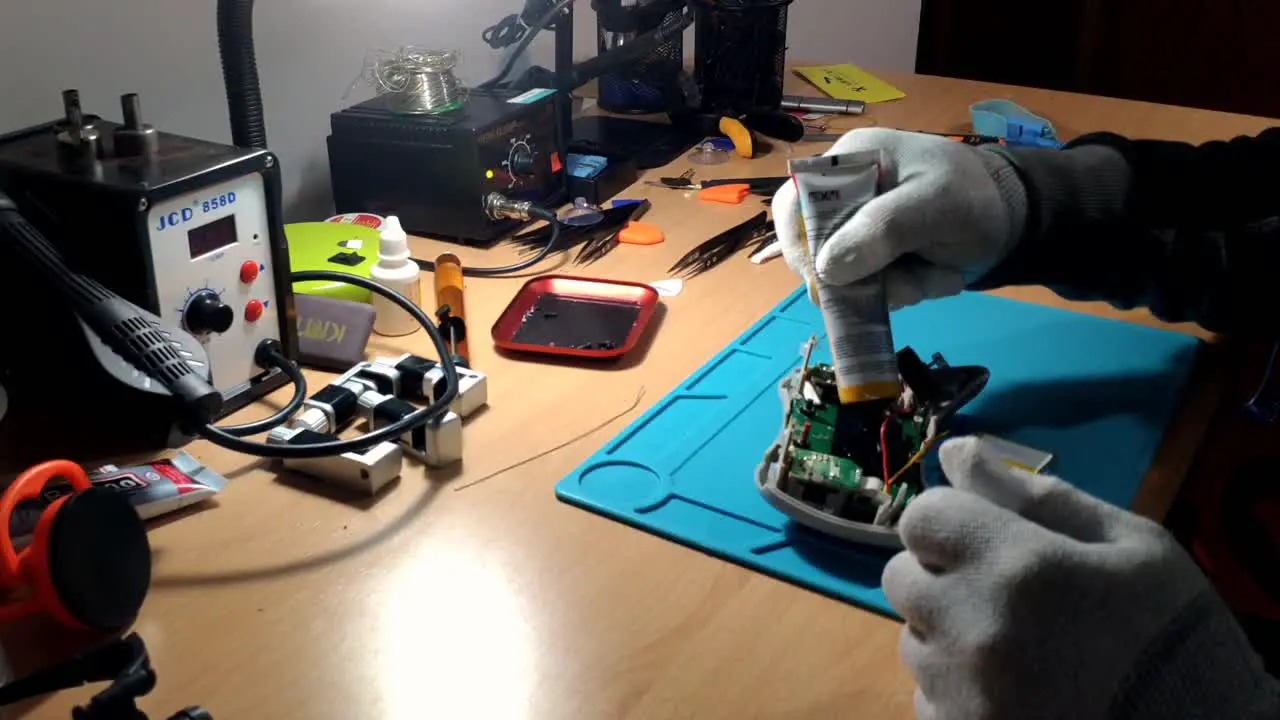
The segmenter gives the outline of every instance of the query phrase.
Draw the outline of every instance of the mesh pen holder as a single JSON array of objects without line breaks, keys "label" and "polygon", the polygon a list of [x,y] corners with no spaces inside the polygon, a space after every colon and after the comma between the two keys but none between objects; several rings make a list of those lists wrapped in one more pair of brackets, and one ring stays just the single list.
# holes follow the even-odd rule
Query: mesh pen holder
[{"label": "mesh pen holder", "polygon": [[704,110],[716,112],[778,109],[781,103],[786,60],[787,14],[792,0],[692,0],[695,12],[696,78],[702,91]]},{"label": "mesh pen holder", "polygon": [[[635,114],[660,112],[666,110],[668,103],[665,88],[674,83],[683,66],[684,41],[682,36],[677,36],[630,64],[625,70],[600,77],[598,102],[601,108],[609,112]],[[618,0],[593,0],[592,6],[597,13],[598,53],[602,54],[633,41],[638,37],[656,29],[665,22],[673,21],[681,12],[680,6],[663,14],[659,6],[670,5],[662,0],[640,0],[625,6]]]}]

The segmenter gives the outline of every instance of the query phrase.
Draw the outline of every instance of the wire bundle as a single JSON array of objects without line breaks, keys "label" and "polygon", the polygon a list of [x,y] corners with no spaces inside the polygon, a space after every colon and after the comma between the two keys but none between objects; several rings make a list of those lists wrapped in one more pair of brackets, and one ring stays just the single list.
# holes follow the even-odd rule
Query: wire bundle
[{"label": "wire bundle", "polygon": [[467,93],[454,73],[459,59],[455,51],[430,50],[406,45],[393,52],[379,51],[366,60],[364,76],[379,95],[391,94],[397,97],[397,111],[413,114],[435,114],[457,109],[465,99]]}]

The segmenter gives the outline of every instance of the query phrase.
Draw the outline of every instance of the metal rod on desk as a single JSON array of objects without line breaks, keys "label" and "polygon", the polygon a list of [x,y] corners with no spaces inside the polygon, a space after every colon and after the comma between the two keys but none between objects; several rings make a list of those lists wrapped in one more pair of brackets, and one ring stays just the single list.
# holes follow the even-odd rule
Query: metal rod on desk
[{"label": "metal rod on desk", "polygon": [[865,111],[865,102],[854,100],[842,100],[831,98],[809,97],[787,95],[783,97],[781,107],[785,110],[795,110],[820,113],[835,114],[862,115]]}]

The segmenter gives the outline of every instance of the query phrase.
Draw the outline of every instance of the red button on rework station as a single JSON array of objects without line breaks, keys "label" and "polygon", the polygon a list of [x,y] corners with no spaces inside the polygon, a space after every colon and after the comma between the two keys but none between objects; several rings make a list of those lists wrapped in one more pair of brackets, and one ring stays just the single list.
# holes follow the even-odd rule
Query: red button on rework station
[{"label": "red button on rework station", "polygon": [[246,284],[251,283],[258,277],[259,271],[259,266],[257,262],[251,261],[246,261],[241,265],[240,272],[240,278],[242,282]]},{"label": "red button on rework station", "polygon": [[264,311],[264,306],[262,302],[255,299],[248,302],[245,307],[244,316],[247,322],[254,322],[261,318]]}]

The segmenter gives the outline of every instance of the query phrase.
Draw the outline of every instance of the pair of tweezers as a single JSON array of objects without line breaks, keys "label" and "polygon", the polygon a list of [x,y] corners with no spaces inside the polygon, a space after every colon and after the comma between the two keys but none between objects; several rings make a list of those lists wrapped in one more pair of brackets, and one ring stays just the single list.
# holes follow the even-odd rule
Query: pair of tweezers
[{"label": "pair of tweezers", "polygon": [[[632,217],[638,205],[628,205],[604,209],[602,221],[589,226],[562,226],[559,240],[556,247],[557,251],[569,251],[583,244],[589,244],[602,238],[615,235]],[[546,245],[550,238],[550,227],[545,226],[516,235],[509,241],[520,247],[522,256],[528,256],[540,252]]]},{"label": "pair of tweezers", "polygon": [[744,249],[749,248],[754,252],[768,245],[776,236],[773,223],[767,220],[767,212],[761,212],[751,219],[712,238],[696,247],[675,263],[668,272],[690,278],[710,270]]},{"label": "pair of tweezers", "polygon": [[[601,259],[619,245],[620,227],[612,233],[602,234],[589,240],[583,244],[575,259],[575,264],[591,264]],[[633,211],[623,223],[623,227],[632,220],[638,220],[642,217],[651,209],[652,205],[650,201],[646,199],[639,203],[626,206]]]},{"label": "pair of tweezers", "polygon": [[727,185],[746,185],[751,194],[772,197],[785,184],[790,181],[788,177],[730,178],[698,182],[686,177],[663,177],[656,181],[646,181],[647,185],[677,190],[698,190]]}]

